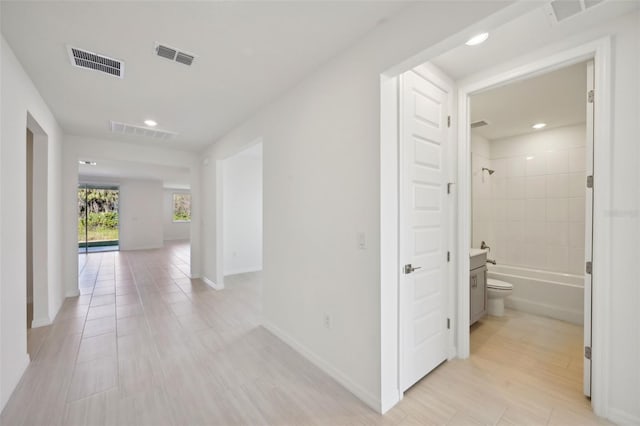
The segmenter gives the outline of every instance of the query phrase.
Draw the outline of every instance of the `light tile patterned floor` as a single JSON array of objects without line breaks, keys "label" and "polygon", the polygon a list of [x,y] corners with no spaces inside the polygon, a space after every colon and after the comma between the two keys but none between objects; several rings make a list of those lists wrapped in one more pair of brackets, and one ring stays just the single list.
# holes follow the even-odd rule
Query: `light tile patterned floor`
[{"label": "light tile patterned floor", "polygon": [[280,425],[325,424],[329,425],[524,424],[582,425],[602,423],[590,411],[588,402],[581,394],[580,327],[512,311],[503,319],[486,319],[472,329],[472,359],[445,363],[406,393],[404,400],[383,417],[376,414],[347,391],[260,326],[261,274],[247,274],[228,277],[225,291],[214,291],[198,280],[189,280],[189,253],[187,244],[172,244],[161,250],[80,255],[80,297],[67,300],[52,326],[30,330],[28,339],[32,362],[0,418],[0,425]]}]

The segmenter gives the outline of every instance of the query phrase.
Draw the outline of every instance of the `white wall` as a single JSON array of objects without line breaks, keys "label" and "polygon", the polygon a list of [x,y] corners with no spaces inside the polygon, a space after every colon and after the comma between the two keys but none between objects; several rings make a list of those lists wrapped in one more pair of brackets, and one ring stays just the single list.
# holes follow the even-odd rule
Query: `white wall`
[{"label": "white wall", "polygon": [[[209,162],[202,169],[203,205],[203,274],[214,282],[221,272],[215,259],[218,245],[216,202],[219,161],[239,151],[252,141],[262,137],[264,142],[264,241],[263,246],[264,324],[333,376],[368,404],[379,410],[390,404],[382,398],[381,373],[380,193],[380,73],[502,7],[505,3],[452,2],[417,3],[380,26],[357,44],[327,63],[276,102],[263,109],[202,153]],[[357,238],[359,231],[366,234],[367,249],[359,250]],[[325,312],[332,316],[333,328],[328,330],[322,325]],[[384,398],[398,398],[386,389]]]},{"label": "white wall", "polygon": [[[640,154],[636,138],[640,132],[638,125],[640,90],[637,77],[640,73],[640,15],[637,11],[598,25],[577,26],[568,22],[566,26],[552,27],[535,38],[527,37],[530,42],[538,42],[530,47],[526,55],[515,60],[495,58],[496,67],[486,70],[466,79],[463,83],[468,84],[529,62],[533,59],[551,55],[576,45],[586,43],[605,36],[612,36],[612,131],[610,139],[603,142],[610,146],[612,157],[612,178],[611,187],[597,189],[598,170],[595,170],[596,190],[605,191],[611,194],[611,206],[605,214],[611,239],[611,278],[600,285],[609,286],[611,314],[609,328],[605,333],[609,340],[607,347],[611,357],[608,367],[609,376],[604,378],[609,395],[599,408],[601,412],[618,423],[629,424],[640,424],[640,404],[637,396],[640,385],[640,369],[634,368],[640,360],[640,290],[637,275],[637,266],[640,259],[640,195],[638,191]],[[596,88],[596,97],[602,90],[607,88]]]},{"label": "white wall", "polygon": [[[585,200],[586,156],[585,149],[586,127],[582,124],[543,131],[491,141],[489,145],[490,161],[478,159],[481,163],[495,171],[494,175],[478,174],[479,167],[474,166],[473,187],[473,242],[477,248],[483,239],[491,246],[491,257],[503,264],[581,275],[584,267]],[[477,158],[474,152],[472,159]]]},{"label": "white wall", "polygon": [[262,270],[262,263],[262,144],[257,145],[224,160],[223,165],[223,221],[224,275],[228,275]]},{"label": "white wall", "polygon": [[165,241],[176,240],[186,240],[190,238],[190,222],[173,222],[173,194],[179,193],[182,194],[189,194],[190,191],[179,189],[164,189],[163,203],[163,232]]},{"label": "white wall", "polygon": [[471,159],[472,199],[472,247],[477,248],[481,247],[481,242],[484,241],[491,246],[493,238],[493,229],[492,224],[489,220],[491,207],[491,178],[487,172],[483,172],[482,168],[487,168],[491,169],[491,161],[490,142],[482,136],[472,133],[471,140]]},{"label": "white wall", "polygon": [[119,206],[120,250],[134,250],[159,248],[163,246],[163,190],[161,181],[125,179],[120,182]]},{"label": "white wall", "polygon": [[60,243],[62,239],[61,166],[62,133],[52,114],[16,58],[9,45],[2,37],[1,52],[1,85],[2,89],[1,108],[0,185],[3,207],[0,223],[0,250],[2,254],[0,265],[0,334],[3,338],[0,356],[0,406],[4,407],[29,362],[27,352],[25,319],[26,315],[26,247],[26,142],[27,114],[29,113],[47,135],[48,164],[47,179],[49,183],[47,191],[47,243],[48,259],[47,282],[49,299],[47,317],[52,321],[64,298],[64,288],[61,274],[62,254]]},{"label": "white wall", "polygon": [[[237,151],[248,141],[264,137],[264,302],[265,324],[372,406],[387,406],[394,401],[392,368],[380,369],[381,328],[380,317],[380,224],[379,91],[380,73],[490,12],[487,4],[452,3],[421,4],[387,22],[351,49],[335,58],[277,102],[265,108],[204,152],[209,161],[202,171],[202,186],[209,188],[204,196],[204,271],[207,276],[216,277],[216,194],[217,160]],[[638,151],[636,143],[638,108],[638,14],[600,25],[548,27],[544,37],[531,39],[527,55],[516,61],[511,57],[496,58],[495,64],[510,61],[502,69],[528,62],[532,56],[550,53],[609,34],[614,34],[614,129],[612,141],[615,165],[614,172],[612,224],[614,252],[611,343],[614,356],[607,384],[611,390],[607,404],[613,413],[635,419],[640,418],[636,389],[640,389],[640,373],[629,374],[629,368],[640,360],[640,301],[635,270],[638,259]],[[367,234],[368,250],[358,251],[355,235],[359,229]],[[321,319],[325,311],[333,316],[334,330],[323,329]],[[473,77],[481,78],[494,70]]]}]

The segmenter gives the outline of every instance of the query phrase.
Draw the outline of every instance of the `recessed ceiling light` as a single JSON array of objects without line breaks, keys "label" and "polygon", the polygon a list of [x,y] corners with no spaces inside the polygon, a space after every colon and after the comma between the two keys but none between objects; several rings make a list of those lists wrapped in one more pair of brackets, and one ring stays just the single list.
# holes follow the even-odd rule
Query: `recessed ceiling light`
[{"label": "recessed ceiling light", "polygon": [[546,123],[537,123],[533,125],[532,124],[532,128],[537,130],[546,127]]},{"label": "recessed ceiling light", "polygon": [[476,35],[470,38],[465,44],[469,46],[473,46],[478,45],[484,42],[488,39],[489,35],[489,33],[485,32]]},{"label": "recessed ceiling light", "polygon": [[80,165],[89,165],[93,166],[97,165],[97,163],[93,161],[84,160],[80,160],[78,161]]},{"label": "recessed ceiling light", "polygon": [[157,124],[157,122],[153,120],[149,119],[148,119],[144,121],[144,124],[150,127],[155,127]]}]

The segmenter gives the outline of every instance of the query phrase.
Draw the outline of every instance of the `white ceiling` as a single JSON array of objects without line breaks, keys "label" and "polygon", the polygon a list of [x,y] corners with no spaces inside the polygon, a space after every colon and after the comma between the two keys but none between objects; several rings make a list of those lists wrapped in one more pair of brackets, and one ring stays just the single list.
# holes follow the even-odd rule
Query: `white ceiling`
[{"label": "white ceiling", "polygon": [[553,24],[544,8],[547,1],[541,1],[539,7],[497,28],[487,28],[489,35],[488,41],[476,46],[468,46],[463,44],[431,60],[449,76],[455,80],[460,80],[504,62],[523,55],[575,33],[577,29],[583,29],[636,10],[640,9],[640,1],[611,0],[606,1],[566,20],[557,25]]},{"label": "white ceiling", "polygon": [[586,75],[586,61],[572,66],[529,79],[519,81],[471,96],[471,122],[483,120],[490,124],[486,126],[475,128],[473,132],[491,140],[517,135],[535,132],[531,126],[536,123],[545,122],[549,129],[585,122],[587,82]]},{"label": "white ceiling", "polygon": [[119,183],[124,179],[137,179],[160,180],[165,188],[187,189],[190,188],[190,172],[188,168],[183,168],[142,163],[122,161],[107,160],[96,158],[86,159],[96,162],[95,166],[79,164],[79,180],[84,183],[99,182]]},{"label": "white ceiling", "polygon": [[[332,1],[274,2],[268,1],[188,2],[62,2],[2,1],[1,6],[1,25],[3,34],[48,104],[65,132],[76,135],[127,141],[142,144],[158,144],[181,149],[198,150],[212,142],[316,68],[407,4],[401,1]],[[67,44],[125,61],[125,78],[121,79],[71,66],[66,49]],[[109,132],[109,119],[139,125],[147,118],[157,120],[159,128],[179,133],[173,140],[161,142],[142,136],[115,136]],[[159,42],[197,55],[193,65],[189,67],[155,56],[154,43]]]},{"label": "white ceiling", "polygon": [[[495,139],[533,132],[531,125],[540,121],[548,123],[547,129],[585,122],[586,75],[583,66],[575,66],[558,72],[523,81],[489,91],[472,97],[471,121],[486,120],[492,124],[473,131],[489,139]],[[461,45],[431,60],[437,67],[454,80],[461,81],[474,76],[488,76],[492,68],[573,35],[579,30],[593,26],[640,8],[640,1],[607,0],[558,24],[553,24],[543,6],[548,2],[542,1],[538,7],[497,28],[485,28],[489,33],[488,41],[476,46]]]}]

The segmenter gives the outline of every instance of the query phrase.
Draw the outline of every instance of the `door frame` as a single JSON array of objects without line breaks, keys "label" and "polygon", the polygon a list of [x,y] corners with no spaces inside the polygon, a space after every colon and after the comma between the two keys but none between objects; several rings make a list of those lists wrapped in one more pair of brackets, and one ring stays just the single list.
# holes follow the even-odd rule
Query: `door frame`
[{"label": "door frame", "polygon": [[[470,121],[470,96],[476,93],[522,79],[545,73],[590,59],[594,59],[595,81],[597,106],[594,116],[594,179],[599,190],[594,192],[593,203],[593,266],[592,281],[597,284],[592,287],[592,405],[595,412],[605,417],[609,392],[607,378],[609,374],[609,336],[611,310],[610,303],[610,288],[603,283],[609,283],[611,274],[611,223],[610,219],[611,151],[608,144],[611,134],[611,108],[612,76],[611,37],[605,37],[585,44],[547,56],[540,56],[526,64],[473,81],[461,82],[458,94],[458,185],[457,204],[458,239],[456,253],[466,253],[471,245],[471,238]],[[470,356],[469,306],[470,302],[468,288],[469,256],[455,256],[457,273],[458,299],[456,327],[458,356],[464,359]]]},{"label": "door frame", "polygon": [[[379,403],[381,413],[385,413],[404,397],[400,389],[401,355],[400,327],[401,323],[400,296],[400,220],[400,125],[399,121],[400,101],[400,73],[394,71],[380,76],[380,99],[381,113],[380,129],[381,137],[380,152],[380,254],[381,258],[380,267],[381,282],[389,285],[380,285],[380,333],[381,393]],[[455,183],[457,151],[457,133],[455,125],[455,115],[457,108],[457,86],[444,72],[426,62],[406,68],[405,72],[423,64],[440,79],[449,84],[452,89],[449,98],[448,107],[452,122],[448,135],[450,147],[448,154],[449,181]],[[449,277],[447,299],[447,317],[453,319],[448,338],[447,361],[456,357],[455,321],[457,301],[455,279],[456,275],[455,262],[455,251],[451,250],[452,260],[449,264]],[[456,243],[456,197],[452,191],[449,209],[449,223],[448,244],[450,248],[454,248]]]}]

